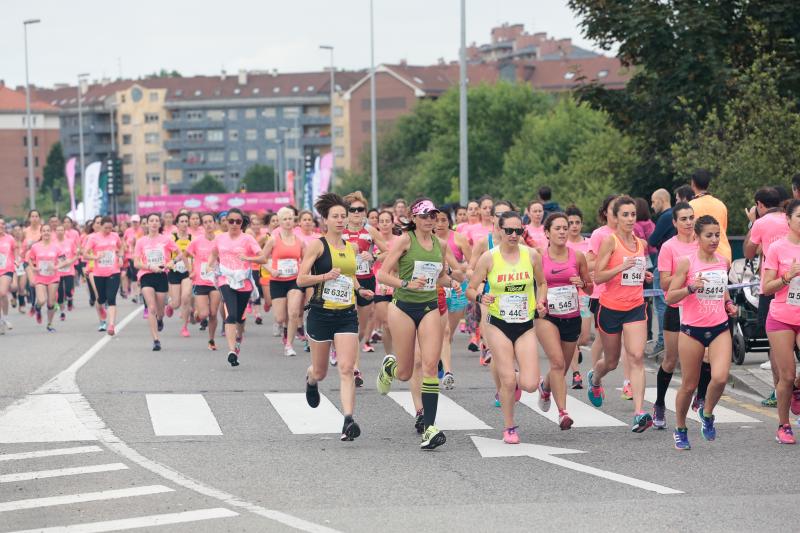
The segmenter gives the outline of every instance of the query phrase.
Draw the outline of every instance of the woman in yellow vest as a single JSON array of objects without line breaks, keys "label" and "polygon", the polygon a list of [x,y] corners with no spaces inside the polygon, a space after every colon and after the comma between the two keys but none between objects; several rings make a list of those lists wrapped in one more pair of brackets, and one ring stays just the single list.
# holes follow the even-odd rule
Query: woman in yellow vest
[{"label": "woman in yellow vest", "polygon": [[[189,336],[188,325],[191,310],[192,298],[192,282],[189,275],[192,266],[187,263],[188,259],[177,259],[178,251],[173,256],[175,267],[167,273],[169,288],[169,305],[165,308],[166,316],[171,317],[174,311],[181,310],[182,325],[181,334],[184,338]],[[180,213],[176,219],[177,227],[176,232],[170,234],[179,249],[180,253],[184,253],[193,238],[189,231],[189,213]]]}]

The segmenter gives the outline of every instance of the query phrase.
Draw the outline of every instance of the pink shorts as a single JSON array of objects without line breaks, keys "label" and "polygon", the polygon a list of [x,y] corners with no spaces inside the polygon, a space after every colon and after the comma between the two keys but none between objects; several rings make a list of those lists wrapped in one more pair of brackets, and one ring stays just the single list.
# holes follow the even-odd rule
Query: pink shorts
[{"label": "pink shorts", "polygon": [[788,324],[774,319],[770,313],[767,317],[765,328],[766,332],[793,331],[796,335],[800,335],[800,325]]}]

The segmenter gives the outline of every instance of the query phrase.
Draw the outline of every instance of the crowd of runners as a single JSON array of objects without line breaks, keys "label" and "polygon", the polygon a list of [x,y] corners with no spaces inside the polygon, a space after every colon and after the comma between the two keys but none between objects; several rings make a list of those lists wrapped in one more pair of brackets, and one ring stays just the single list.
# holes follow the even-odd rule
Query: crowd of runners
[{"label": "crowd of runners", "polygon": [[[375,380],[379,394],[387,394],[396,380],[410,382],[421,449],[434,449],[447,441],[436,423],[439,389],[456,387],[456,372],[450,350],[455,338],[466,338],[479,364],[488,367],[495,389],[493,401],[504,417],[503,440],[510,445],[521,442],[513,410],[523,391],[536,393],[541,411],[555,407],[563,431],[574,424],[567,409],[567,389],[586,389],[589,401],[599,409],[607,399],[602,380],[621,363],[624,376],[622,398],[632,401],[632,432],[666,428],[665,397],[678,364],[682,375],[675,403],[674,447],[690,450],[686,419],[689,408],[698,411],[703,439],[713,441],[716,435],[714,411],[728,379],[732,349],[731,321],[740,313],[727,288],[733,253],[727,237],[728,211],[709,191],[712,174],[700,169],[677,191],[656,190],[650,200],[609,194],[596,211],[599,227],[584,237],[585,213],[573,205],[562,210],[545,186],[526,206],[484,196],[463,206],[438,206],[426,197],[371,209],[360,191],[343,197],[329,192],[317,198],[312,212],[286,206],[273,213],[244,213],[237,208],[216,214],[187,211],[134,215],[120,224],[100,215],[79,228],[69,217],[44,219],[35,209],[21,225],[0,218],[0,335],[11,329],[10,306],[54,332],[73,309],[75,290],[86,290],[97,315],[98,331],[115,336],[118,298],[143,304],[155,352],[164,349],[160,336],[166,320],[191,342],[198,329],[209,351],[222,351],[231,367],[240,366],[247,327],[263,324],[262,312],[273,311],[272,334],[281,338],[286,357],[310,351],[304,394],[312,409],[320,404],[319,386],[332,366],[338,371],[344,417],[341,440],[354,440],[362,432],[355,418],[356,389],[365,385],[359,359],[379,341],[386,352]],[[779,423],[775,439],[782,444],[795,444],[789,413],[800,415],[800,381],[796,373],[795,351],[800,345],[800,175],[794,178],[791,191],[779,185],[757,190],[742,251],[747,258],[760,257],[759,322],[768,336],[775,392],[764,404],[777,406]],[[657,394],[652,412],[645,410],[645,353],[650,339],[653,352],[663,352],[656,377]],[[546,356],[548,369],[540,368],[539,352]],[[585,363],[581,346],[592,356]]]}]

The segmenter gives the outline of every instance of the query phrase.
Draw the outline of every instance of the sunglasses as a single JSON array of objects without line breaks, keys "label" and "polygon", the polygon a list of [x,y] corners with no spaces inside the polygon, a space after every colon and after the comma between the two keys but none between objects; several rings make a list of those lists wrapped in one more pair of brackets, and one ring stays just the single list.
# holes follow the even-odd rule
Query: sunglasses
[{"label": "sunglasses", "polygon": [[351,213],[362,213],[366,211],[366,208],[364,207],[351,207],[347,210]]},{"label": "sunglasses", "polygon": [[419,214],[414,215],[418,218],[422,220],[428,220],[426,219],[435,220],[436,218],[438,213],[434,211],[435,212],[431,212]]},{"label": "sunglasses", "polygon": [[232,218],[234,219],[228,218],[227,221],[228,224],[238,225],[242,225],[243,221],[243,219],[239,218]]},{"label": "sunglasses", "polygon": [[505,234],[509,236],[513,234],[520,236],[524,233],[524,228],[509,228],[505,227],[507,228],[503,228]]}]

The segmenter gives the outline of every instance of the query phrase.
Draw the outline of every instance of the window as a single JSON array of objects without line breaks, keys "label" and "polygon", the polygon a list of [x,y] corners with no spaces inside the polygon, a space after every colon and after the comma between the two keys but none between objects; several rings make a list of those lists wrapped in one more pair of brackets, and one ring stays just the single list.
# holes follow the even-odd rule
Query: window
[{"label": "window", "polygon": [[268,128],[266,129],[265,130],[265,139],[272,140],[272,139],[276,139],[277,135],[277,130],[274,128]]},{"label": "window", "polygon": [[602,70],[598,72],[598,77],[600,78],[604,78],[608,76],[609,72],[608,70]]},{"label": "window", "polygon": [[258,95],[260,93],[260,89],[256,87],[257,88],[253,88],[252,93],[254,95]]},{"label": "window", "polygon": [[207,153],[207,162],[224,162],[225,154],[224,150],[212,150]]},{"label": "window", "polygon": [[211,171],[207,173],[215,178],[220,180],[224,179],[224,171]]},{"label": "window", "polygon": [[299,92],[300,89],[299,86],[293,86],[291,90],[292,90],[293,93],[295,93]]},{"label": "window", "polygon": [[276,108],[272,107],[267,107],[262,110],[262,116],[268,118],[276,117]]},{"label": "window", "polygon": [[273,88],[273,93],[277,94],[278,93],[280,92],[280,87],[277,87],[277,86]]},{"label": "window", "polygon": [[245,139],[248,141],[253,141],[257,140],[257,130],[255,129],[247,129],[245,132]]},{"label": "window", "polygon": [[238,118],[238,110],[236,109],[231,109],[229,110],[228,111],[228,120],[237,120]]},{"label": "window", "polygon": [[266,159],[274,161],[277,157],[277,150],[274,148],[267,148],[265,152]]},{"label": "window", "polygon": [[123,174],[123,182],[126,183],[132,183],[133,179],[132,175],[130,174]]},{"label": "window", "polygon": [[25,169],[26,168],[28,167],[28,158],[26,157],[24,157],[24,161],[23,165]]},{"label": "window", "polygon": [[255,119],[256,117],[256,109],[246,109],[244,115],[246,120],[247,119]]},{"label": "window", "polygon": [[159,95],[157,92],[153,91],[151,91],[148,96],[150,102],[157,102],[159,99]]},{"label": "window", "polygon": [[311,116],[316,117],[321,115],[321,111],[319,106],[307,106],[304,110],[304,114],[308,116]]},{"label": "window", "polygon": [[186,119],[192,121],[198,120],[202,120],[204,117],[203,111],[197,110],[191,110],[186,112]]},{"label": "window", "polygon": [[207,140],[210,142],[224,142],[224,130],[207,130]]},{"label": "window", "polygon": [[124,165],[128,165],[132,164],[133,160],[132,154],[128,153],[129,154],[124,154],[122,159]]},{"label": "window", "polygon": [[230,141],[238,141],[239,137],[239,133],[238,130],[228,130],[229,140]]},{"label": "window", "polygon": [[147,172],[146,177],[148,183],[153,182],[159,182],[161,181],[161,177],[159,173],[148,173]]},{"label": "window", "polygon": [[198,89],[194,92],[195,97],[196,96],[201,96],[202,94],[202,90]]},{"label": "window", "polygon": [[343,116],[343,108],[340,106],[334,106],[334,115],[335,117],[339,117]]},{"label": "window", "polygon": [[145,162],[148,164],[159,163],[160,161],[160,153],[158,152],[150,152],[145,154]]},{"label": "window", "polygon": [[159,122],[160,117],[159,117],[158,113],[145,113],[144,115],[144,119],[145,123],[155,123]]},{"label": "window", "polygon": [[191,165],[201,164],[205,161],[205,156],[204,152],[200,151],[187,151],[185,155],[184,162]]},{"label": "window", "polygon": [[564,75],[564,79],[567,80],[571,80],[575,78],[575,72],[573,72],[569,71],[571,72],[566,72]]},{"label": "window", "polygon": [[188,180],[193,181],[197,179],[198,174],[195,172],[188,172],[186,175],[188,179]]},{"label": "window", "polygon": [[23,135],[22,138],[23,142],[23,146],[26,147],[27,147],[27,136]]},{"label": "window", "polygon": [[148,132],[150,133],[145,133],[145,143],[148,144],[158,144],[160,141],[160,134],[157,132]]},{"label": "window", "polygon": [[296,159],[300,157],[300,152],[299,148],[287,148],[285,151],[284,155],[286,159]]},{"label": "window", "polygon": [[334,134],[334,136],[337,137],[342,137],[343,135],[343,129],[341,126],[337,126],[333,128]]},{"label": "window", "polygon": [[241,174],[237,171],[233,171],[229,173],[229,177],[232,179],[234,179],[238,180],[240,175]]},{"label": "window", "polygon": [[225,116],[225,112],[222,110],[209,110],[206,112],[206,116],[209,120],[216,121],[220,121],[224,120]]},{"label": "window", "polygon": [[249,161],[253,161],[257,160],[258,156],[258,151],[255,149],[248,149],[246,152],[246,159]]},{"label": "window", "polygon": [[195,142],[202,142],[204,139],[204,130],[188,130],[186,133],[186,137],[188,141]]},{"label": "window", "polygon": [[340,146],[336,146],[334,149],[335,156],[338,157],[344,157],[344,148]]},{"label": "window", "polygon": [[237,87],[237,88],[234,89],[234,93],[235,95],[239,95],[241,91],[241,89]]},{"label": "window", "polygon": [[236,151],[231,151],[228,156],[228,160],[231,162],[235,162],[239,161],[239,153]]},{"label": "window", "polygon": [[34,136],[34,144],[33,142],[34,147],[38,147],[38,137],[36,136]]},{"label": "window", "polygon": [[286,118],[293,118],[298,117],[300,113],[300,108],[298,107],[292,106],[290,107],[288,106],[283,108],[283,117]]},{"label": "window", "polygon": [[131,122],[131,118],[130,114],[123,114],[121,117],[121,123],[124,125],[129,125]]},{"label": "window", "polygon": [[179,97],[183,95],[183,93],[182,89],[177,89],[176,91],[175,89],[174,95],[177,97]]},{"label": "window", "polygon": [[125,145],[130,145],[132,142],[132,135],[128,134],[124,134],[122,137],[122,144]]},{"label": "window", "polygon": [[314,86],[309,85],[307,88],[307,92],[313,92],[315,88]]}]

